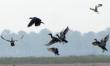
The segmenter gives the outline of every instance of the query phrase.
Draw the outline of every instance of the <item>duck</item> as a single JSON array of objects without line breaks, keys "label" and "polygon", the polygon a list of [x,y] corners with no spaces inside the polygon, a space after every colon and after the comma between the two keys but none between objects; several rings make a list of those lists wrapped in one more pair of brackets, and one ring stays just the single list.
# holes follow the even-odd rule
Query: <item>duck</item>
[{"label": "duck", "polygon": [[36,26],[40,26],[42,24],[40,23],[44,24],[45,23],[41,21],[41,19],[37,17],[32,17],[28,18],[31,19],[31,20],[27,27],[31,27],[34,23],[35,25]]},{"label": "duck", "polygon": [[66,29],[60,32],[60,35],[58,34],[55,35],[60,39],[60,42],[67,43],[69,42],[66,40],[66,34],[68,33],[69,29],[67,26]]},{"label": "duck", "polygon": [[56,55],[60,55],[59,52],[58,48],[52,47],[53,48],[48,48],[48,51],[50,51],[54,53]]},{"label": "duck", "polygon": [[[12,36],[11,39],[12,40],[9,40],[5,39],[2,35],[1,37],[2,39],[8,42],[10,42],[10,44],[13,48],[15,46],[15,42],[19,41],[18,40],[14,40]],[[23,36],[19,39],[21,39],[25,36]]]},{"label": "duck", "polygon": [[91,8],[89,9],[97,13],[98,15],[99,13],[98,8],[104,6],[101,4],[97,4],[99,5],[95,5],[95,8]]},{"label": "duck", "polygon": [[102,39],[99,41],[96,39],[94,39],[95,41],[91,43],[95,46],[96,46],[100,47],[103,51],[101,52],[108,51],[107,47],[106,49],[106,44],[109,38],[109,34],[107,35]]},{"label": "duck", "polygon": [[51,39],[48,44],[45,45],[48,46],[52,45],[61,41],[60,39],[52,35],[52,33],[47,34],[50,35]]}]

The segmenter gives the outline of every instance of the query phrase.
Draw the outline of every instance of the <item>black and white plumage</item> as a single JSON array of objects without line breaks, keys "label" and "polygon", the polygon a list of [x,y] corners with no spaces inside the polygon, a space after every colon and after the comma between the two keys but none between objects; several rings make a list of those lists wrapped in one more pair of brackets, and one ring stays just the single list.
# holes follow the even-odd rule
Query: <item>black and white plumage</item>
[{"label": "black and white plumage", "polygon": [[60,32],[60,35],[58,34],[55,35],[59,38],[61,42],[68,43],[68,41],[66,39],[66,34],[67,34],[69,30],[68,26],[65,30]]},{"label": "black and white plumage", "polygon": [[104,38],[99,41],[96,39],[94,39],[95,41],[91,43],[95,46],[98,46],[104,51],[102,52],[107,51],[109,50],[106,48],[106,44],[109,38],[109,35],[106,35]]},{"label": "black and white plumage", "polygon": [[[2,35],[1,37],[2,39],[8,42],[10,42],[10,44],[12,47],[15,46],[15,42],[19,41],[18,40],[14,40],[12,36],[11,39],[12,40],[9,40],[5,39]],[[19,39],[23,39],[24,36],[23,36]]]},{"label": "black and white plumage", "polygon": [[60,55],[59,52],[58,48],[52,47],[54,48],[48,48],[48,51],[50,51],[54,53],[56,55]]},{"label": "black and white plumage", "polygon": [[97,4],[99,5],[95,5],[95,8],[91,8],[89,9],[99,14],[98,8],[104,6],[101,4]]},{"label": "black and white plumage", "polygon": [[35,25],[36,26],[40,26],[41,22],[43,24],[45,24],[41,21],[42,20],[36,17],[30,17],[31,20],[29,24],[28,23],[28,27],[31,27],[34,23]]},{"label": "black and white plumage", "polygon": [[50,33],[48,35],[52,36],[51,37],[51,39],[48,44],[45,45],[48,46],[49,46],[54,44],[61,41],[60,40],[60,39],[54,36]]}]

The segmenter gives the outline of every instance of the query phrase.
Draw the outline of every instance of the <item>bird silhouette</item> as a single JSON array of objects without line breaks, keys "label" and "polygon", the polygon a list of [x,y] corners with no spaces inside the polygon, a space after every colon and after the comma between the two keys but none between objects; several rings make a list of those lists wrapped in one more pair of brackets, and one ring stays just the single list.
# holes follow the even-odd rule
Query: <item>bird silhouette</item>
[{"label": "bird silhouette", "polygon": [[60,39],[54,36],[50,33],[47,35],[50,35],[51,39],[48,44],[45,45],[48,46],[49,46],[61,41]]},{"label": "bird silhouette", "polygon": [[66,35],[69,30],[68,26],[65,30],[60,32],[60,35],[58,34],[55,35],[60,39],[60,41],[64,43],[68,43],[68,41],[66,39]]},{"label": "bird silhouette", "polygon": [[[9,40],[5,39],[2,35],[1,37],[2,39],[8,42],[10,42],[10,44],[12,47],[15,46],[15,42],[19,41],[18,40],[14,40],[12,36],[11,39],[12,40]],[[25,36],[23,36],[19,39],[21,39]]]},{"label": "bird silhouette", "polygon": [[106,44],[109,38],[109,35],[106,35],[104,38],[99,41],[96,39],[94,39],[95,41],[91,43],[95,46],[98,46],[104,51],[102,52],[107,51],[109,50],[106,48]]},{"label": "bird silhouette", "polygon": [[41,22],[43,25],[44,23],[40,21],[42,20],[36,17],[30,17],[31,20],[29,24],[28,23],[28,27],[31,27],[34,23],[35,25],[36,26],[40,26]]},{"label": "bird silhouette", "polygon": [[97,4],[99,5],[95,5],[95,8],[91,8],[89,9],[97,13],[98,15],[99,13],[98,8],[104,6],[101,4]]},{"label": "bird silhouette", "polygon": [[52,47],[53,48],[48,48],[48,51],[50,51],[54,53],[56,55],[60,55],[59,52],[58,48]]}]

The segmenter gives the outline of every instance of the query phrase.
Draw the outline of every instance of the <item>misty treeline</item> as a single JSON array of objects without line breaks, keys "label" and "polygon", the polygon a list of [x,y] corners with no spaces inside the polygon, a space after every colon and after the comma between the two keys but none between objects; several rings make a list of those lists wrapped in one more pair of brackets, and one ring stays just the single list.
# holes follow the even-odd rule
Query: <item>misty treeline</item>
[{"label": "misty treeline", "polygon": [[[16,41],[16,46],[12,48],[9,43],[5,41],[0,38],[0,55],[1,57],[6,56],[6,57],[9,56],[9,57],[12,56],[16,57],[17,55],[17,57],[26,56],[51,56],[53,55],[49,52],[47,50],[48,47],[44,45],[48,43],[51,38],[50,37],[48,34],[51,33],[53,33],[54,36],[56,33],[54,33],[47,29],[42,29],[41,31],[37,33],[35,32],[30,32],[28,33],[24,31],[20,31],[17,33],[15,33],[9,30],[3,30],[0,35],[1,35],[7,39],[11,39],[11,37],[12,37],[17,40],[18,39],[23,35],[24,35],[24,38],[23,39],[18,41],[17,43]],[[99,40],[105,36],[105,35],[110,34],[110,30],[109,28],[107,29],[96,33],[91,31],[91,32],[86,33],[82,33],[78,31],[76,31],[70,30],[67,34],[67,38],[69,42],[64,45],[61,43],[57,43],[51,46],[58,47],[60,51],[61,56],[65,56],[80,55],[110,55],[110,41],[107,42],[107,44],[108,52],[105,52],[104,54],[100,51],[103,51],[97,47],[97,48],[92,45],[91,43],[93,42],[94,38],[97,38]]]}]

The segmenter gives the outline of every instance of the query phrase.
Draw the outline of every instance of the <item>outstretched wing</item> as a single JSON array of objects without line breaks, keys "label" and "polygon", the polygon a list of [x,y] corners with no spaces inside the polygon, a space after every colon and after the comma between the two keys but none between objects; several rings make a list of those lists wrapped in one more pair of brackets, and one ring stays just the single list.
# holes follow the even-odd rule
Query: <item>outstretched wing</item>
[{"label": "outstretched wing", "polygon": [[102,7],[103,5],[102,4],[98,4],[98,7]]},{"label": "outstretched wing", "polygon": [[28,25],[28,27],[32,26],[35,22],[35,20],[33,18]]},{"label": "outstretched wing", "polygon": [[64,31],[63,34],[66,35],[69,30],[68,26]]},{"label": "outstretched wing", "polygon": [[109,38],[109,33],[104,39],[105,44],[107,42]]},{"label": "outstretched wing", "polygon": [[55,54],[58,55],[59,55],[59,51],[58,48],[55,48]]},{"label": "outstretched wing", "polygon": [[50,51],[54,53],[55,55],[59,55],[59,53],[58,48],[48,48],[48,51]]},{"label": "outstretched wing", "polygon": [[50,40],[48,44],[45,45],[48,46],[53,45],[54,44],[58,42],[58,41],[51,40],[51,42]]},{"label": "outstretched wing", "polygon": [[96,9],[99,7],[96,5],[95,8]]},{"label": "outstretched wing", "polygon": [[65,36],[69,30],[68,26],[64,31],[60,32],[60,38],[65,38]]},{"label": "outstretched wing", "polygon": [[23,35],[17,40],[13,40],[15,41],[19,41],[19,40],[24,38],[24,35]]},{"label": "outstretched wing", "polygon": [[107,37],[106,35],[104,39],[101,39],[100,45],[102,46],[106,46],[106,42],[108,41],[109,37],[109,35],[107,35]]},{"label": "outstretched wing", "polygon": [[95,9],[99,9],[97,8],[102,7],[102,4],[98,4]]},{"label": "outstretched wing", "polygon": [[2,39],[7,41],[10,42],[10,40],[5,39],[2,35],[1,37]]}]

